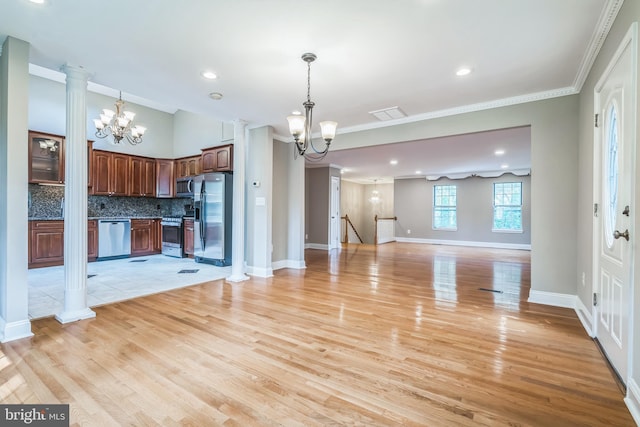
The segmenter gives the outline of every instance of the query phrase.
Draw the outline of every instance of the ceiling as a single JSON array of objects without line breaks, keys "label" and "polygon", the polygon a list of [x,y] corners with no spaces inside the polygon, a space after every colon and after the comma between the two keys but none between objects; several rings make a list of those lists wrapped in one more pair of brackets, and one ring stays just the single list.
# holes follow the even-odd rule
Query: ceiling
[{"label": "ceiling", "polygon": [[[286,116],[294,109],[301,109],[306,96],[306,64],[299,58],[303,52],[314,52],[319,57],[311,66],[311,98],[316,104],[313,121],[334,120],[340,124],[328,162],[352,169],[352,178],[365,180],[384,175],[380,169],[371,169],[374,158],[403,157],[395,168],[383,172],[403,177],[421,170],[429,174],[494,170],[500,166],[492,154],[497,143],[490,135],[463,136],[424,143],[410,142],[400,146],[365,149],[373,151],[340,150],[340,133],[412,121],[436,116],[575,93],[579,91],[621,0],[406,0],[400,1],[366,0],[233,0],[142,1],[138,0],[48,0],[41,6],[26,0],[3,0],[0,41],[9,35],[31,43],[30,62],[41,69],[58,70],[64,63],[82,66],[91,73],[91,82],[138,97],[134,101],[170,112],[180,109],[228,121],[240,118],[248,121],[250,127],[272,125],[280,138],[287,138]],[[368,112],[398,106],[408,117],[382,123]],[[508,167],[530,167],[530,157],[523,155],[521,141],[511,147],[519,153]],[[416,149],[438,146],[423,155],[428,160],[418,170]],[[513,142],[517,129],[494,135]],[[209,81],[200,75],[205,69],[215,72],[219,78]],[[473,71],[461,78],[454,72],[464,65]],[[207,95],[219,91],[224,97],[216,102]]]}]

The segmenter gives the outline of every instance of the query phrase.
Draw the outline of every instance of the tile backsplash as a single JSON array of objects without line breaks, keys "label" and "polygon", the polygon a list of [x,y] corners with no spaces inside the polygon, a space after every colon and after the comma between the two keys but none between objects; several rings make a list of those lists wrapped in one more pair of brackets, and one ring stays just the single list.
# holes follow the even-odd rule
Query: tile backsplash
[{"label": "tile backsplash", "polygon": [[[173,215],[178,216],[185,214],[185,206],[191,203],[189,199],[160,199],[140,197],[94,196],[88,195],[88,217],[159,217]],[[30,219],[44,219],[59,218],[63,216],[62,208],[64,193],[64,186],[29,184],[29,207],[28,214]]]}]

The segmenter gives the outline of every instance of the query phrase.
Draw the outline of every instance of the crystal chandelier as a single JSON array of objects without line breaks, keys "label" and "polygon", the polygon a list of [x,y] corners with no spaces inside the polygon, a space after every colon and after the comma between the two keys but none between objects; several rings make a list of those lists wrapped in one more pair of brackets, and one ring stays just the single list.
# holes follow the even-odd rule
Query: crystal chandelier
[{"label": "crystal chandelier", "polygon": [[[295,142],[295,149],[294,154],[302,156],[311,161],[317,161],[323,159],[328,152],[331,142],[335,136],[337,126],[337,122],[331,121],[320,122],[321,131],[322,137],[326,143],[323,149],[319,150],[314,146],[311,133],[312,123],[312,111],[315,104],[310,99],[310,64],[317,58],[315,54],[311,53],[303,53],[302,58],[307,64],[307,100],[303,104],[305,111],[304,116],[299,113],[288,116],[289,128]],[[307,150],[311,148],[309,152]]]},{"label": "crystal chandelier", "polygon": [[133,125],[133,120],[135,113],[124,110],[124,102],[120,91],[119,99],[115,102],[116,112],[105,108],[99,119],[94,119],[94,123],[96,127],[96,137],[101,138],[105,138],[111,134],[113,137],[113,144],[116,145],[120,143],[122,139],[126,137],[127,141],[132,145],[136,145],[142,142],[142,137],[146,130],[144,126]]}]

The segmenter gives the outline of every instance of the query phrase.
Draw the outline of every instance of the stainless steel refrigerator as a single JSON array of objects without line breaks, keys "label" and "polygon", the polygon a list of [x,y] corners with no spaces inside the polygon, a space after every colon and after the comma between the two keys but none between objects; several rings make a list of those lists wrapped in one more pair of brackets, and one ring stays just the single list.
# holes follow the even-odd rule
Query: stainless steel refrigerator
[{"label": "stainless steel refrigerator", "polygon": [[232,195],[233,175],[226,173],[208,173],[194,177],[193,181],[194,197],[194,253],[195,261],[221,266],[231,265],[232,242]]}]

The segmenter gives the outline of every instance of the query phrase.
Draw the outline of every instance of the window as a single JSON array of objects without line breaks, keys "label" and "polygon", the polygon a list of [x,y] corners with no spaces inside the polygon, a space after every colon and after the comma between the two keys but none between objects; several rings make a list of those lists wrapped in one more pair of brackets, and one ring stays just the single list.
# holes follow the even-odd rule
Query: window
[{"label": "window", "polygon": [[457,202],[455,185],[434,185],[433,222],[433,229],[457,230],[457,219],[456,208]]},{"label": "window", "polygon": [[494,183],[494,210],[493,231],[522,232],[522,183]]}]

